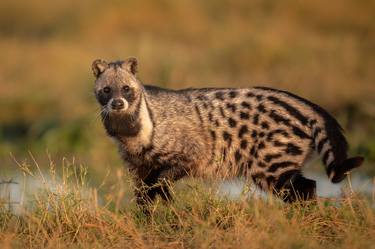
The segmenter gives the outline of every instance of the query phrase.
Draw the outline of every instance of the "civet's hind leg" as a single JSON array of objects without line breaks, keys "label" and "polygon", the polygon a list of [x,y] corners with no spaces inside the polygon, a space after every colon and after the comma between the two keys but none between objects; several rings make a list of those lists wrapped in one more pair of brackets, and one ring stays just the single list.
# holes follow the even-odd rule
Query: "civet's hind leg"
[{"label": "civet's hind leg", "polygon": [[305,201],[312,200],[316,199],[316,181],[309,179],[304,177],[299,170],[293,170],[282,173],[276,182],[273,188],[275,193],[281,197],[284,201],[289,203],[294,202],[300,200]]}]

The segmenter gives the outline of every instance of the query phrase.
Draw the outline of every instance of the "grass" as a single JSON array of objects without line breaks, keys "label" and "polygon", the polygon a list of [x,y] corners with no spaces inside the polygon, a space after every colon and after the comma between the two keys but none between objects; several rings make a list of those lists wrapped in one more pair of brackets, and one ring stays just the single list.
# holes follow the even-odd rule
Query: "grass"
[{"label": "grass", "polygon": [[246,192],[236,199],[218,195],[215,186],[189,180],[177,185],[174,189],[175,200],[171,204],[164,203],[160,200],[150,207],[151,214],[148,218],[135,204],[131,192],[132,186],[128,175],[117,171],[117,182],[111,183],[107,191],[100,191],[105,182],[97,188],[89,187],[87,181],[87,169],[64,160],[60,174],[52,161],[49,172],[44,174],[36,161],[33,167],[25,163],[18,163],[22,174],[38,180],[42,183],[42,187],[24,200],[22,207],[17,214],[11,213],[4,202],[0,209],[0,248],[7,248],[219,248],[371,248],[375,241],[375,220],[374,199],[354,193],[347,189],[341,198],[333,199],[320,199],[315,203],[301,203],[287,205],[274,198],[260,198]]}]

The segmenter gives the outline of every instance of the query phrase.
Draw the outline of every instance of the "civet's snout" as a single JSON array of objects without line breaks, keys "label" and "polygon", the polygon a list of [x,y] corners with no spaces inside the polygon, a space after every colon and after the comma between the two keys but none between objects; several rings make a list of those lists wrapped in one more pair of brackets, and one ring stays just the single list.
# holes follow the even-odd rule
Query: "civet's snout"
[{"label": "civet's snout", "polygon": [[126,109],[127,107],[127,103],[125,99],[121,98],[115,98],[111,100],[108,104],[109,109],[112,111],[122,111]]}]

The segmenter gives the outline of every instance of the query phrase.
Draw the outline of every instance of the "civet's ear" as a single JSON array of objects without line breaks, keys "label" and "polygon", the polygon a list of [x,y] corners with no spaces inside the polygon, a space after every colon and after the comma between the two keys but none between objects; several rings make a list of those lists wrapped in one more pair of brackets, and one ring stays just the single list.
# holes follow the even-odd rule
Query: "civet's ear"
[{"label": "civet's ear", "polygon": [[138,62],[136,58],[132,57],[130,57],[123,61],[123,63],[121,65],[122,68],[126,70],[127,70],[133,74],[136,74],[137,72],[138,66]]},{"label": "civet's ear", "polygon": [[108,63],[105,61],[101,59],[96,59],[92,64],[92,70],[95,77],[98,78],[108,67]]}]

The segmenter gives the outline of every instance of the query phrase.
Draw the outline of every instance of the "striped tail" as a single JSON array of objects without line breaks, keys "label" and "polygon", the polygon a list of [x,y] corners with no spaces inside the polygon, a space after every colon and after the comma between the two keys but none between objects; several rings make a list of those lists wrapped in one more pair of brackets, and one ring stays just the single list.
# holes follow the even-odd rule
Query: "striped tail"
[{"label": "striped tail", "polygon": [[354,168],[359,167],[363,162],[365,158],[357,156],[359,157],[348,158],[347,153],[348,148],[348,144],[343,134],[343,129],[335,119],[327,112],[322,108],[314,104],[314,109],[321,115],[324,121],[324,124],[313,124],[313,138],[316,150],[322,158],[323,163],[326,167],[327,174],[332,183],[338,183],[342,181],[346,177],[346,173]]}]

